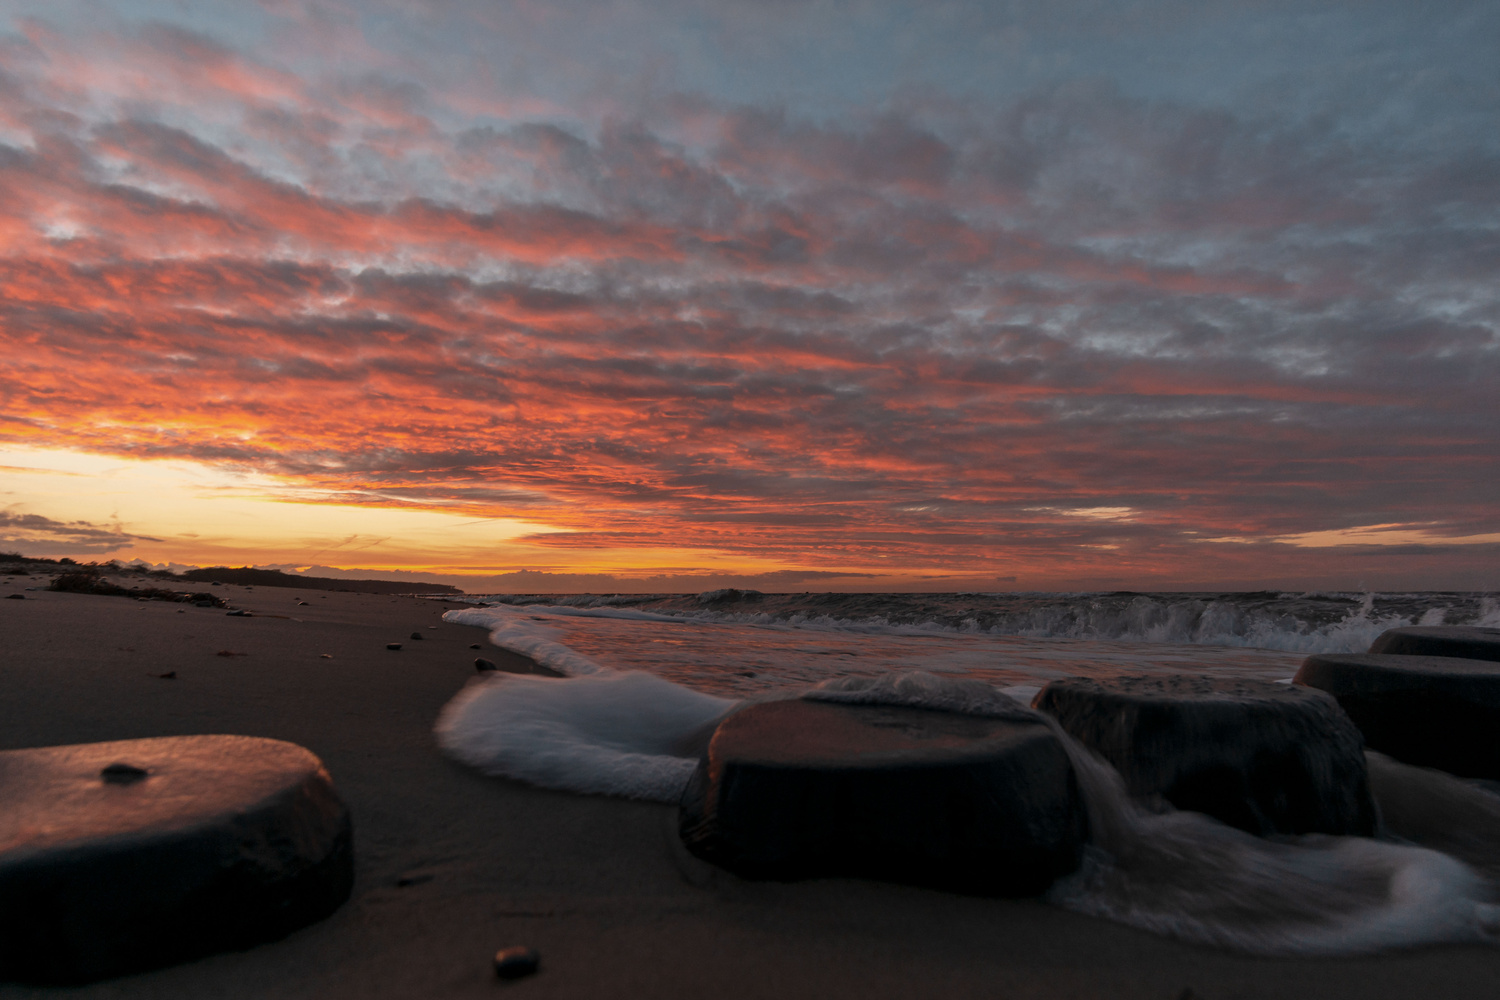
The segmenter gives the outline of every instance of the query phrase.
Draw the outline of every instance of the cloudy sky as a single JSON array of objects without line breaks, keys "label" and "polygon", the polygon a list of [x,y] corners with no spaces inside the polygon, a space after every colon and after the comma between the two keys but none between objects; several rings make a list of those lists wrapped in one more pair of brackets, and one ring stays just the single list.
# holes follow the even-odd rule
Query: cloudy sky
[{"label": "cloudy sky", "polygon": [[775,589],[1500,588],[1500,4],[1292,0],[1062,0],[906,3],[778,0],[92,2],[8,0],[0,20],[0,547],[38,555],[410,572],[484,589],[686,589],[729,582]]}]

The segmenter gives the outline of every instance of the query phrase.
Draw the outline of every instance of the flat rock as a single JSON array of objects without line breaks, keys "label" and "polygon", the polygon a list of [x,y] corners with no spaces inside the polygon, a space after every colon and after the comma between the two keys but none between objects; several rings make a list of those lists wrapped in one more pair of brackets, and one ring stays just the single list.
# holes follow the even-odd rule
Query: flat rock
[{"label": "flat rock", "polygon": [[1492,661],[1443,656],[1362,653],[1358,654],[1320,654],[1307,657],[1296,676],[1296,683],[1331,693],[1362,732],[1368,747],[1404,762],[1473,778],[1500,778],[1500,665]]},{"label": "flat rock", "polygon": [[1075,677],[1049,682],[1034,699],[1034,707],[1055,717],[1064,730],[1115,766],[1133,796],[1204,814],[1257,835],[1318,833],[1368,835],[1375,831],[1376,819],[1360,733],[1331,697],[1309,689],[1258,681],[1196,676],[1132,676],[1099,681]]},{"label": "flat rock", "polygon": [[160,966],[275,939],[331,913],[348,897],[354,875],[350,816],[317,757],[293,743],[242,736],[203,735],[0,751],[0,947],[0,979],[73,984]]},{"label": "flat rock", "polygon": [[918,884],[975,894],[1020,895],[1037,893],[1079,864],[1087,823],[1076,779],[1062,743],[1043,721],[1001,719],[914,708],[790,700],[749,705],[718,723],[682,800],[679,829],[686,847],[701,858],[746,877],[787,880],[810,877],[853,876]]},{"label": "flat rock", "polygon": [[1383,632],[1371,645],[1368,652],[1374,654],[1418,655],[1452,657],[1480,660],[1500,661],[1500,629],[1474,626],[1418,626],[1392,629]]}]

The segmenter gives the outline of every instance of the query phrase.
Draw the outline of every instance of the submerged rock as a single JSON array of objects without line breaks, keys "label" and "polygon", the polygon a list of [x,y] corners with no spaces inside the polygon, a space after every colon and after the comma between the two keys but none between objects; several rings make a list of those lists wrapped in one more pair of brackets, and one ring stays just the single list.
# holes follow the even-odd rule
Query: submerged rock
[{"label": "submerged rock", "polygon": [[1362,732],[1367,746],[1404,762],[1473,778],[1500,778],[1500,738],[1500,662],[1456,657],[1368,653],[1364,654],[1320,654],[1307,657],[1296,676],[1296,683],[1331,693]]},{"label": "submerged rock", "polygon": [[1383,632],[1372,644],[1367,652],[1374,654],[1418,655],[1452,657],[1481,660],[1500,661],[1500,629],[1471,626],[1420,626],[1391,629]]},{"label": "submerged rock", "polygon": [[1134,676],[1100,681],[1075,677],[1051,682],[1038,693],[1033,707],[1054,716],[1065,731],[1117,768],[1133,798],[1164,800],[1177,809],[1200,812],[1257,835],[1317,833],[1371,835],[1377,824],[1360,733],[1331,698],[1316,691],[1266,682],[1197,676]]},{"label": "submerged rock", "polygon": [[926,885],[975,894],[1020,895],[1037,893],[1079,864],[1087,824],[1077,782],[1063,744],[1042,720],[992,718],[917,708],[791,700],[748,705],[718,724],[682,800],[679,829],[686,847],[701,858],[747,877],[788,880],[808,877],[855,876]]},{"label": "submerged rock", "polygon": [[350,817],[319,760],[304,748],[280,741],[239,736],[184,736],[0,752],[0,794],[7,805],[0,817],[0,979],[53,983],[86,982],[273,940],[333,912],[348,896],[354,879]]}]

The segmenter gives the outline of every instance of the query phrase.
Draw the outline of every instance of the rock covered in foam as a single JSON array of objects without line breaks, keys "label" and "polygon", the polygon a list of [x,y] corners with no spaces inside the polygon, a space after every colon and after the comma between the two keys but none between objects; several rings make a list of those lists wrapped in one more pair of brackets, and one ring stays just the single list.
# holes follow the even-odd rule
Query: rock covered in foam
[{"label": "rock covered in foam", "polygon": [[1266,682],[1197,676],[1133,677],[1098,680],[1075,678],[1052,681],[1037,694],[1034,707],[1055,717],[1065,731],[1116,767],[1131,795],[1146,799],[1159,797],[1178,809],[1203,813],[1256,835],[1317,833],[1371,835],[1376,823],[1360,733],[1331,698],[1314,691]]},{"label": "rock covered in foam", "polygon": [[1307,657],[1296,676],[1295,683],[1331,693],[1360,729],[1368,746],[1409,764],[1433,768],[1469,778],[1500,778],[1500,741],[1494,736],[1500,725],[1500,663],[1456,657],[1368,653],[1364,654],[1321,654]]},{"label": "rock covered in foam", "polygon": [[47,982],[83,982],[185,960],[280,937],[335,910],[349,895],[354,877],[350,817],[319,760],[304,748],[280,741],[239,736],[183,736],[0,752],[0,791],[7,805],[0,815],[0,978]]},{"label": "rock covered in foam", "polygon": [[1368,652],[1374,654],[1415,655],[1454,657],[1479,660],[1500,661],[1500,629],[1474,626],[1418,626],[1390,629],[1382,633],[1371,645]]},{"label": "rock covered in foam", "polygon": [[747,877],[781,879],[828,876],[861,876],[983,894],[1035,894],[1078,865],[1088,824],[1066,749],[1044,721],[1021,710],[1001,718],[887,704],[863,704],[799,699],[748,705],[719,723],[682,799],[679,828],[684,844],[699,857]]}]

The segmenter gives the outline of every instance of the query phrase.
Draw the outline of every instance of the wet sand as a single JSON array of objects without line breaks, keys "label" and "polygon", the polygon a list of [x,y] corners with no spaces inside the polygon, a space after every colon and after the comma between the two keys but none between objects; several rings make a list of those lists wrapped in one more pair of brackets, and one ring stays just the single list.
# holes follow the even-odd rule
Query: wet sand
[{"label": "wet sand", "polygon": [[[522,667],[525,660],[488,646],[480,629],[441,624],[442,602],[383,596],[227,586],[213,589],[257,617],[227,617],[225,611],[87,595],[29,591],[25,601],[0,600],[0,749],[192,733],[231,733],[291,740],[322,757],[354,815],[358,875],[352,899],[336,914],[277,943],[83,987],[42,989],[0,984],[0,997],[412,998],[517,996],[582,998],[719,997],[830,997],[1179,998],[1187,988],[1199,999],[1490,997],[1500,979],[1500,948],[1446,947],[1362,959],[1268,960],[1192,947],[1027,900],[987,900],[843,879],[787,884],[743,882],[704,867],[677,847],[673,807],[549,792],[475,774],[439,754],[430,733],[439,708],[474,675],[475,656]],[[488,963],[497,948],[528,943],[542,953],[542,972],[512,983],[497,982]],[[0,597],[46,581],[0,576]]]}]

